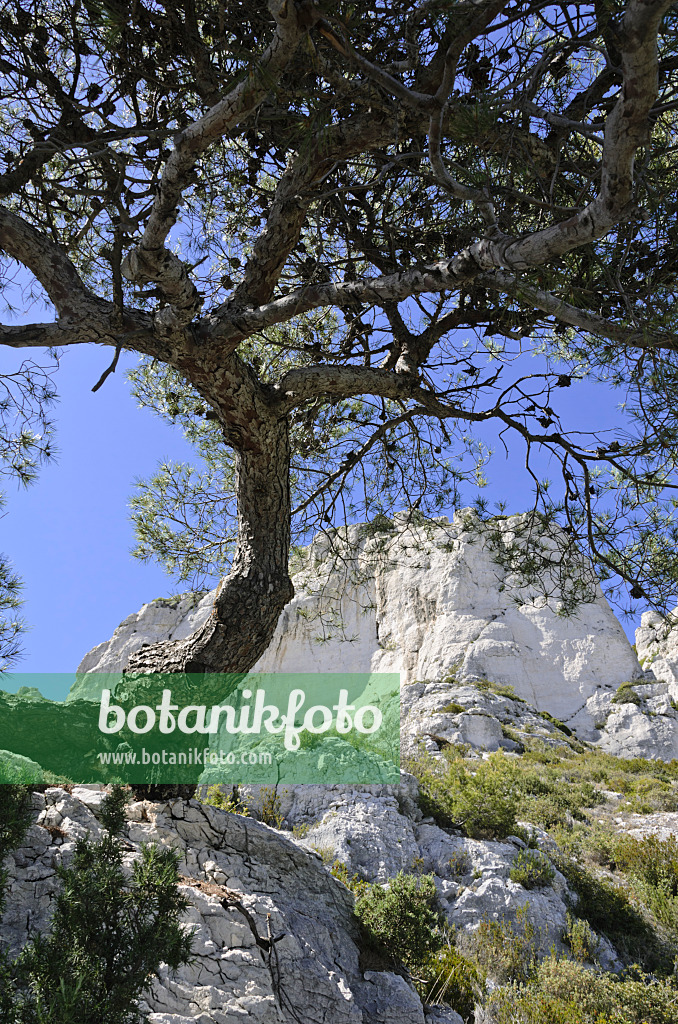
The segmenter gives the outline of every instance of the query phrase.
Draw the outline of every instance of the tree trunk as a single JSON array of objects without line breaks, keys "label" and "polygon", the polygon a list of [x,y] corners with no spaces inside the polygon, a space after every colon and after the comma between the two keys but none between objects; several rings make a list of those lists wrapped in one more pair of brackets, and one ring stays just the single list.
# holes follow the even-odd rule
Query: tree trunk
[{"label": "tree trunk", "polygon": [[[289,489],[290,447],[286,420],[272,417],[250,427],[246,446],[237,453],[236,480],[238,515],[238,538],[231,572],[220,582],[211,615],[203,626],[188,638],[155,644],[133,654],[125,671],[127,676],[154,673],[231,673],[241,675],[251,670],[270,643],[281,611],[294,594],[288,570],[290,535],[290,494]],[[200,686],[200,704],[224,699],[223,682],[211,686],[207,679]],[[123,688],[139,692],[143,680],[126,678]],[[216,691],[208,695],[205,686]]]}]

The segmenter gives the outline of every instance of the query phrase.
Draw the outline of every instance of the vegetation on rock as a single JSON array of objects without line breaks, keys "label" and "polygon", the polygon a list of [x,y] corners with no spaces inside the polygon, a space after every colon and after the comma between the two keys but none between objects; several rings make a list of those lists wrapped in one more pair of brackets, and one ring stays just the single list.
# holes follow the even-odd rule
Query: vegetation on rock
[{"label": "vegetation on rock", "polygon": [[[188,903],[178,890],[177,856],[171,849],[143,846],[141,859],[134,862],[130,879],[123,867],[124,844],[121,837],[125,822],[126,791],[116,786],[102,805],[103,836],[97,841],[79,838],[70,866],[56,869],[61,885],[57,895],[49,934],[34,937],[12,962],[6,954],[0,965],[0,1004],[2,1024],[133,1024],[141,1019],[137,1000],[150,986],[162,962],[172,970],[190,960],[192,939],[178,922]],[[19,843],[28,824],[25,790],[2,786],[0,792],[0,857]]]}]

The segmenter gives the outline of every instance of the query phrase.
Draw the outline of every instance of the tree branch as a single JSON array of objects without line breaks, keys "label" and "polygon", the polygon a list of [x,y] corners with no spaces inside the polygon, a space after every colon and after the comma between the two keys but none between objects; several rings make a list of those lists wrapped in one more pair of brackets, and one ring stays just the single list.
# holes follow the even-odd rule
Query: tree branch
[{"label": "tree branch", "polygon": [[98,301],[85,285],[64,249],[24,220],[4,207],[0,207],[0,248],[11,258],[24,265],[42,285],[60,316],[69,319],[75,318]]},{"label": "tree branch", "polygon": [[324,20],[318,21],[318,29],[336,50],[349,59],[373,81],[390,94],[420,113],[427,112],[434,115],[441,110],[447,100],[452,83],[457,60],[465,47],[477,34],[487,27],[496,16],[507,4],[505,0],[471,0],[472,2],[456,4],[453,11],[455,20],[451,32],[452,37],[445,55],[441,78],[437,84],[435,94],[417,91],[406,86],[400,81],[359,54],[344,34],[340,40],[331,25]]},{"label": "tree branch", "polygon": [[272,82],[291,58],[305,29],[293,0],[270,0],[277,26],[274,37],[257,64],[257,71],[250,70],[248,76],[201,118],[179,133],[164,169],[160,185],[141,242],[126,257],[122,269],[128,280],[140,284],[153,282],[160,286],[171,305],[156,316],[159,326],[167,328],[188,324],[200,310],[202,299],[189,277],[186,266],[172,253],[165,249],[166,239],[177,218],[177,208],[200,154],[215,140],[222,137],[256,109],[270,90]]},{"label": "tree branch", "polygon": [[373,147],[386,144],[394,138],[392,124],[366,116],[347,119],[315,134],[305,148],[288,166],[279,180],[265,229],[258,238],[245,269],[244,279],[227,302],[234,307],[266,303],[270,300],[288,256],[299,238],[308,207],[316,195],[312,187],[321,181],[337,161],[346,159]]},{"label": "tree branch", "polygon": [[603,236],[631,213],[634,156],[636,149],[648,139],[648,116],[657,97],[658,85],[657,34],[663,15],[672,5],[672,0],[629,0],[622,24],[622,86],[620,95],[606,122],[601,170],[601,184],[597,196],[572,218],[516,240],[512,239],[504,243],[501,261],[497,265],[510,270],[520,270],[546,263],[586,243]]},{"label": "tree branch", "polygon": [[646,328],[636,329],[627,327],[572,305],[555,295],[535,287],[506,272],[498,271],[490,274],[482,274],[476,279],[477,283],[489,288],[500,291],[532,304],[546,313],[571,326],[595,335],[603,337],[630,347],[646,350],[661,350],[678,351],[678,336]]},{"label": "tree branch", "polygon": [[305,286],[255,309],[231,309],[229,303],[220,307],[198,324],[198,332],[207,342],[220,346],[220,351],[233,351],[242,340],[266,328],[286,321],[309,310],[331,306],[350,306],[359,303],[370,305],[401,301],[416,294],[455,291],[484,271],[495,270],[498,258],[496,243],[484,238],[451,259],[374,278],[365,278],[342,283],[330,283]]},{"label": "tree branch", "polygon": [[408,411],[440,417],[455,417],[471,421],[481,421],[492,415],[492,411],[479,413],[443,401],[432,391],[422,387],[417,377],[407,373],[396,373],[379,368],[350,365],[338,366],[312,366],[292,369],[285,374],[274,388],[276,399],[274,406],[279,414],[284,414],[306,401],[322,396],[331,397],[334,401],[366,394],[403,401],[416,401],[420,405]]},{"label": "tree branch", "polygon": [[58,314],[57,323],[16,326],[0,326],[0,343],[14,349],[34,346],[61,347],[76,344],[95,343],[130,349],[164,358],[168,355],[161,340],[154,334],[152,316],[142,311],[117,307],[115,303],[98,297],[87,288],[64,249],[17,215],[0,206],[0,249],[29,270],[46,291]]}]

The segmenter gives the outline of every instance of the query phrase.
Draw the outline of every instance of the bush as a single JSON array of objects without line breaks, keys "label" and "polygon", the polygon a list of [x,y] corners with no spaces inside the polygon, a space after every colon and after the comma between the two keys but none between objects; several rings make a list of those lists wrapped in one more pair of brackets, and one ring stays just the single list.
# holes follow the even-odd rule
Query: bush
[{"label": "bush", "polygon": [[572,730],[563,722],[546,711],[538,712],[542,718],[552,724],[567,736],[573,736]]},{"label": "bush", "polygon": [[511,880],[522,885],[525,889],[534,889],[551,885],[555,876],[555,871],[546,855],[537,850],[520,850],[514,859],[510,872]]},{"label": "bush", "polygon": [[401,872],[384,887],[376,884],[366,885],[355,901],[355,912],[375,945],[386,949],[409,968],[420,968],[442,944],[440,929],[441,918],[433,875],[412,875]]},{"label": "bush", "polygon": [[[9,853],[20,844],[30,824],[30,791],[27,786],[2,784],[0,788],[0,919],[4,909],[4,890],[7,879],[7,874],[1,864]],[[11,964],[5,949],[0,947],[0,1022],[10,1021],[12,1010],[12,984]]]},{"label": "bush", "polygon": [[355,872],[351,877],[349,874],[347,865],[336,858],[329,868],[331,874],[353,892],[357,896],[363,894],[371,885]]},{"label": "bush", "polygon": [[480,1001],[484,986],[484,977],[476,964],[462,954],[448,937],[447,942],[430,958],[425,967],[425,980],[417,986],[421,998],[425,1003],[445,1004],[451,1007],[467,1022],[472,1021],[476,1002]]},{"label": "bush", "polygon": [[538,959],[541,932],[528,918],[528,906],[519,907],[512,922],[506,920],[483,919],[473,932],[462,933],[457,940],[457,946],[465,956],[473,962],[482,974],[496,984],[511,982],[525,982],[532,976]]},{"label": "bush", "polygon": [[9,852],[18,846],[25,834],[30,824],[31,817],[30,810],[30,790],[28,786],[22,785],[10,785],[2,784],[0,788],[0,865]]},{"label": "bush", "polygon": [[[433,815],[443,827],[458,828],[472,838],[501,838],[518,833],[516,818],[549,828],[558,825],[570,825],[572,818],[584,820],[586,810],[603,799],[594,784],[607,769],[606,755],[576,753],[568,748],[560,748],[557,752],[535,742],[519,760],[497,753],[482,762],[464,760],[458,748],[445,749],[446,764],[425,754],[406,766],[420,782],[421,806],[425,813]],[[636,788],[643,784],[670,786],[668,782],[654,778],[638,778],[632,774]],[[647,774],[657,770],[652,767]]]},{"label": "bush", "polygon": [[617,867],[626,872],[630,872],[651,887],[664,888],[673,896],[678,896],[678,840],[674,834],[665,839],[661,839],[656,835],[650,835],[640,839],[628,835],[618,836],[612,847],[611,855]]},{"label": "bush", "polygon": [[214,784],[207,787],[205,792],[198,797],[201,803],[212,806],[230,813],[235,813],[244,816],[249,816],[249,809],[247,805],[239,799],[237,787],[233,787],[230,793],[226,794],[223,787],[218,784]]},{"label": "bush", "polygon": [[485,679],[475,680],[473,684],[477,689],[488,692],[492,692],[496,694],[521,703],[527,703],[524,698],[517,695],[513,686],[509,684],[501,684]]},{"label": "bush", "polygon": [[631,884],[638,895],[659,921],[678,934],[678,840],[672,835],[663,840],[654,835],[640,839],[629,836],[621,836],[616,839],[611,852],[612,861],[616,867],[630,875]]},{"label": "bush", "polygon": [[571,890],[576,893],[578,900],[572,908],[575,915],[587,921],[595,931],[606,936],[628,963],[638,962],[648,971],[669,975],[673,968],[674,951],[669,944],[662,942],[639,911],[632,905],[628,895],[624,890],[608,881],[596,877],[583,866],[566,858],[559,858],[556,864],[565,877]]},{"label": "bush", "polygon": [[678,991],[671,984],[642,974],[621,979],[615,976],[586,968],[583,964],[552,956],[541,963],[530,984],[512,985],[496,991],[489,1000],[488,1015],[493,1024],[570,1024],[675,1024],[678,1013]]},{"label": "bush", "polygon": [[98,844],[86,839],[78,840],[71,868],[57,868],[62,887],[56,898],[50,934],[36,937],[5,970],[5,1000],[3,1024],[132,1024],[139,1020],[138,997],[147,990],[162,961],[174,969],[190,959],[191,937],[179,925],[179,917],[188,904],[178,890],[178,857],[174,851],[153,846],[143,846],[141,859],[134,863],[131,881],[127,881],[122,867],[123,849],[119,836],[123,826],[126,794],[117,787],[103,804],[102,822],[107,830]]},{"label": "bush", "polygon": [[260,801],[259,816],[261,821],[266,824],[279,830],[282,826],[284,819],[281,809],[281,804],[279,795],[274,787],[261,787],[259,795]]},{"label": "bush", "polygon": [[516,822],[515,767],[503,754],[494,754],[486,761],[474,762],[468,767],[453,748],[446,752],[446,762],[441,766],[428,756],[422,756],[419,761],[408,766],[419,781],[421,806],[424,813],[432,815],[443,827],[459,828],[467,837],[477,839],[500,839],[515,833],[517,826]]},{"label": "bush", "polygon": [[629,681],[621,684],[612,698],[612,703],[622,704],[629,703],[637,705],[641,705],[641,699]]},{"label": "bush", "polygon": [[26,757],[3,749],[0,753],[0,785],[13,784],[29,785],[42,783],[45,776],[43,769],[37,763]]},{"label": "bush", "polygon": [[466,850],[461,849],[456,851],[449,859],[449,868],[452,875],[456,877],[462,877],[471,873],[472,869],[472,863],[470,855]]},{"label": "bush", "polygon": [[563,942],[569,946],[573,957],[577,962],[594,961],[600,944],[600,940],[591,927],[588,921],[577,917],[567,912],[567,925],[563,935]]},{"label": "bush", "polygon": [[455,715],[465,713],[467,709],[458,703],[454,702],[451,702],[446,705],[434,713],[439,714],[450,714]]}]

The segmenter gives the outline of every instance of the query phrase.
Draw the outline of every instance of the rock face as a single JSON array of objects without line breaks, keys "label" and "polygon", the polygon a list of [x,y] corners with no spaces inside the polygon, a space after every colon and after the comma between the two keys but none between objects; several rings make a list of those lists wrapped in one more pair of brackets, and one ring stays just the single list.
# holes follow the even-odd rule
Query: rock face
[{"label": "rock face", "polygon": [[678,711],[675,706],[678,695],[678,684],[648,682],[635,683],[632,688],[622,687],[618,694],[601,693],[588,700],[586,711],[590,720],[594,720],[594,730],[575,719],[574,724],[582,738],[591,740],[608,752],[624,758],[640,757],[652,759],[656,758],[668,761],[678,757]]},{"label": "rock face", "polygon": [[649,670],[656,679],[669,685],[673,698],[678,700],[678,617],[675,612],[666,620],[656,612],[650,611],[643,614],[640,627],[636,632],[636,646],[640,662],[646,670]]},{"label": "rock face", "polygon": [[[666,620],[655,611],[643,613],[640,626],[636,632],[636,646],[640,663],[644,669],[644,678],[630,688],[624,686],[616,696],[602,691],[588,699],[585,715],[573,721],[582,738],[592,740],[608,752],[623,757],[657,758],[668,761],[678,757],[678,631],[675,613]],[[589,729],[591,719],[594,723],[594,730]],[[588,724],[583,720],[588,716]]]},{"label": "rock face", "polygon": [[130,656],[142,646],[169,639],[181,639],[187,637],[205,621],[211,610],[213,602],[213,593],[196,593],[169,599],[158,599],[142,606],[139,612],[129,615],[116,629],[110,639],[99,644],[86,654],[77,669],[77,679],[68,696],[68,700],[99,698],[103,684],[96,673],[119,673],[125,667]]},{"label": "rock face", "polygon": [[[286,672],[305,671],[400,672],[402,683],[439,679],[451,671],[460,682],[485,678],[510,686],[533,705],[565,720],[579,711],[592,694],[642,675],[633,650],[598,586],[572,616],[559,615],[561,595],[554,580],[526,586],[496,557],[496,548],[508,550],[524,517],[514,517],[495,523],[494,534],[468,509],[449,522],[444,518],[421,526],[402,520],[379,533],[368,527],[350,527],[344,536],[318,537],[304,554],[301,568],[294,579],[296,596],[282,612],[273,640],[255,670]],[[155,641],[189,635],[210,613],[212,594],[149,603],[122,623],[111,638],[84,657],[69,699],[98,696],[103,684],[91,673],[120,672],[132,652]],[[476,726],[480,723],[465,722],[460,732]]]},{"label": "rock face", "polygon": [[[193,933],[195,961],[172,978],[164,971],[143,1006],[151,1024],[228,1024],[248,1018],[266,1024],[288,1019],[321,1024],[426,1024],[422,1003],[411,985],[400,975],[361,966],[358,925],[352,913],[352,894],[326,871],[318,854],[255,820],[191,802],[177,800],[166,804],[136,803],[130,809],[128,863],[138,856],[141,842],[168,844],[181,853],[182,889],[191,902],[184,926]],[[42,931],[48,926],[57,885],[56,864],[70,862],[77,836],[101,834],[97,816],[102,794],[78,787],[70,794],[58,787],[34,796],[38,817],[20,849],[7,859],[9,894],[1,934],[13,951],[23,946],[30,931]],[[267,939],[269,926],[275,941],[276,960],[272,963],[256,939]],[[457,1024],[462,1020],[452,1010],[440,1008],[440,1021]]]},{"label": "rock face", "polygon": [[[437,827],[414,807],[415,782],[406,778],[402,787],[333,793],[326,787],[309,787],[302,807],[293,795],[287,809],[292,821],[304,819],[309,829],[302,840],[253,819],[180,798],[164,803],[137,802],[128,808],[127,864],[137,858],[142,842],[166,844],[179,851],[189,909],[183,921],[194,937],[195,962],[171,977],[164,969],[143,1006],[151,1024],[227,1024],[249,1018],[267,1024],[287,1019],[324,1024],[461,1024],[461,1018],[448,1007],[424,1007],[411,985],[361,949],[360,932],[352,912],[353,896],[323,864],[340,857],[351,873],[383,884],[397,872],[418,866],[433,874],[443,913],[458,930],[473,930],[482,919],[520,920],[534,924],[543,953],[562,946],[568,892],[565,880],[557,871],[551,885],[529,891],[509,878],[513,860],[525,843],[516,838],[501,842],[471,840]],[[16,952],[31,934],[47,929],[58,884],[55,866],[69,863],[77,837],[101,835],[98,816],[103,793],[76,786],[71,793],[56,787],[34,796],[36,819],[22,845],[6,861],[9,879],[7,906],[0,927],[0,937]],[[608,969],[620,966],[613,948],[602,938],[598,958]],[[278,959],[273,965],[257,940],[268,936],[270,927]]]}]

